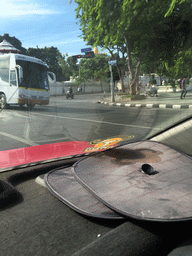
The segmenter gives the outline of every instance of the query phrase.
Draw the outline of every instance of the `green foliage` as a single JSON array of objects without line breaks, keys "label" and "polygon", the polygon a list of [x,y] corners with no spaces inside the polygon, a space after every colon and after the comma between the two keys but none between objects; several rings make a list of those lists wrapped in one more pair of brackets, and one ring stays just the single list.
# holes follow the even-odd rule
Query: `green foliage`
[{"label": "green foliage", "polygon": [[79,77],[78,76],[75,80],[74,85],[78,86],[77,87],[84,81]]},{"label": "green foliage", "polygon": [[190,49],[182,51],[179,52],[175,57],[174,66],[173,64],[174,71],[174,75],[176,78],[183,77],[190,77],[192,73],[192,48],[190,48]]},{"label": "green foliage", "polygon": [[[82,37],[89,45],[100,46],[107,48],[120,50],[124,53],[126,49],[128,60],[128,67],[131,77],[131,93],[136,93],[136,87],[135,83],[138,78],[140,65],[143,63],[145,65],[145,69],[154,72],[160,64],[161,67],[159,71],[166,71],[165,62],[168,66],[172,66],[175,60],[174,57],[179,52],[187,46],[190,47],[192,40],[192,21],[191,17],[192,9],[191,1],[187,0],[171,0],[163,1],[159,0],[153,1],[139,0],[141,1],[125,0],[88,0],[75,1],[78,5],[76,12],[76,17],[79,19],[82,32]],[[166,14],[170,8],[171,10],[167,16]],[[133,58],[137,60],[134,64]],[[161,58],[163,61],[163,66],[160,60]]]},{"label": "green foliage", "polygon": [[150,82],[152,85],[156,85],[157,83],[156,79],[151,79]]},{"label": "green foliage", "polygon": [[[93,58],[85,59],[81,59],[79,66],[80,68],[80,77],[78,78],[78,82],[84,82],[88,80],[93,79],[101,82],[106,80],[107,79],[109,70],[107,62],[106,57],[105,55],[95,55],[95,57]],[[75,76],[77,76],[79,74],[76,72]]]},{"label": "green foliage", "polygon": [[58,49],[55,47],[50,47],[38,48],[38,46],[35,48],[30,48],[27,50],[27,54],[30,56],[32,56],[40,59],[45,62],[48,66],[50,71],[54,72],[56,75],[58,81],[62,81],[64,78],[62,73],[62,69],[60,65],[59,64],[60,59],[61,61],[62,56]]},{"label": "green foliage", "polygon": [[175,81],[172,79],[171,78],[168,82],[168,84],[169,84],[173,87],[175,87]]},{"label": "green foliage", "polygon": [[172,0],[171,4],[166,14],[165,13],[165,17],[169,16],[179,4],[190,2],[189,3],[192,1],[188,0]]},{"label": "green foliage", "polygon": [[187,78],[186,80],[186,84],[189,84],[189,79],[191,78]]},{"label": "green foliage", "polygon": [[64,81],[68,81],[70,80],[70,76],[72,76],[76,73],[77,73],[79,68],[78,67],[77,63],[76,62],[71,56],[69,57],[68,58],[68,54],[63,54],[59,59],[59,64],[62,70],[63,78]]},{"label": "green foliage", "polygon": [[161,59],[159,63],[159,68],[157,73],[162,76],[163,75],[172,79],[174,78],[177,79],[185,77],[191,77],[192,75],[192,48],[188,48],[190,49],[180,51],[179,53],[174,55],[174,61],[171,63],[165,62]]},{"label": "green foliage", "polygon": [[[96,0],[98,1],[92,0],[77,0],[75,1],[78,5],[76,12],[76,17],[79,19],[82,32],[82,37],[89,45],[98,46],[102,46],[106,48],[112,48],[117,47],[117,49],[126,49],[128,60],[128,68],[131,75],[131,89],[133,94],[136,93],[135,87],[135,83],[139,74],[139,70],[141,63],[155,63],[155,67],[160,58],[161,58],[170,65],[174,61],[173,57],[176,54],[188,44],[192,42],[190,40],[192,37],[192,24],[191,15],[192,9],[190,1],[182,1],[182,4],[178,6],[176,3],[172,7],[172,11],[165,19],[165,15],[173,2],[171,0],[163,1],[159,0],[155,1],[150,1],[142,0],[138,1],[128,0]],[[133,56],[137,61],[135,66],[133,62]]]}]

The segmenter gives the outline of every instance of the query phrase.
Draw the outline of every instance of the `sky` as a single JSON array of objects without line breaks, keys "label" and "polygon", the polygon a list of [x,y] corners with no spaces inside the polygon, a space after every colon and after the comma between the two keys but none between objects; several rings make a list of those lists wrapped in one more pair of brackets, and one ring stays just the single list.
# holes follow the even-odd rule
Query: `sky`
[{"label": "sky", "polygon": [[53,46],[58,48],[59,51],[64,54],[68,53],[69,56],[81,53],[81,49],[89,47],[80,37],[81,33],[80,28],[78,24],[78,20],[75,19],[75,10],[77,6],[73,1],[69,4],[69,0],[5,0],[1,2],[0,15],[0,35],[9,34],[12,38],[13,36],[21,41],[23,47],[27,49],[30,47],[36,48],[37,45],[40,48],[49,47]]}]

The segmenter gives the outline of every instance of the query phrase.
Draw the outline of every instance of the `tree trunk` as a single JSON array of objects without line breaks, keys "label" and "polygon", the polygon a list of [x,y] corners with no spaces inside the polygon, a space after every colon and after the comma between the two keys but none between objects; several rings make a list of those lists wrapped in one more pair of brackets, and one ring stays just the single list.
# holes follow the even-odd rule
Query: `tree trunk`
[{"label": "tree trunk", "polygon": [[122,69],[117,66],[117,68],[120,80],[121,86],[121,88],[122,92],[125,92],[124,81],[124,71],[123,67]]},{"label": "tree trunk", "polygon": [[137,93],[139,90],[139,82],[140,68],[140,63],[139,61],[138,66],[135,74],[136,76],[136,83]]},{"label": "tree trunk", "polygon": [[139,60],[136,67],[136,71],[134,72],[134,76],[130,84],[130,95],[136,95],[136,91],[139,80],[140,69],[140,65],[141,63]]},{"label": "tree trunk", "polygon": [[121,83],[121,87],[123,92],[125,92],[124,81],[124,68],[122,68],[121,71],[121,78],[120,76]]},{"label": "tree trunk", "polygon": [[136,95],[136,83],[134,82],[130,84],[130,95]]},{"label": "tree trunk", "polygon": [[102,80],[101,82],[100,80],[101,90],[103,92]]},{"label": "tree trunk", "polygon": [[135,73],[133,67],[132,58],[131,51],[131,47],[129,38],[128,34],[126,34],[124,35],[125,39],[126,47],[127,51],[128,63],[128,68],[130,75],[130,95],[136,95],[136,88]]},{"label": "tree trunk", "polygon": [[124,79],[124,75],[122,73],[120,78],[121,84],[122,93],[123,92],[125,92]]}]

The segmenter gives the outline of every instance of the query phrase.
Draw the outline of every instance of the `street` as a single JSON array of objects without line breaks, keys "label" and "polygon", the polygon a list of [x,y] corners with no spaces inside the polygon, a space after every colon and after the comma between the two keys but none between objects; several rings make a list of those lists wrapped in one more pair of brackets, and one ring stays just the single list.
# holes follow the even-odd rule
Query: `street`
[{"label": "street", "polygon": [[120,135],[134,136],[136,140],[145,138],[146,136],[154,134],[172,124],[180,120],[191,113],[191,109],[170,109],[148,108],[126,108],[115,106],[108,106],[96,103],[103,98],[103,94],[83,94],[74,96],[76,98],[67,100],[65,96],[51,97],[49,106],[40,106],[36,105],[34,109],[29,112],[26,107],[10,106],[2,111],[0,115],[1,120],[0,139],[1,139],[0,150],[4,150],[38,145],[52,143],[70,141],[89,141],[108,138]]}]

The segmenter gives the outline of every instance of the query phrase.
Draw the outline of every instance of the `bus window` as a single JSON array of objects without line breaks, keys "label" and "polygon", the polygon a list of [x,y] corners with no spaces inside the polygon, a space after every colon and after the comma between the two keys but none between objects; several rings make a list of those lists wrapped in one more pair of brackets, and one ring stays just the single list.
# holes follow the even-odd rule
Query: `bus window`
[{"label": "bus window", "polygon": [[0,69],[0,76],[3,81],[8,83],[9,81],[9,69]]},{"label": "bus window", "polygon": [[10,64],[9,58],[4,58],[6,59],[1,59],[0,62],[0,76],[3,81],[8,83],[9,81],[9,62]]},{"label": "bus window", "polygon": [[10,84],[11,84],[16,86],[17,85],[16,80],[16,74],[15,70],[11,70],[10,73]]}]

